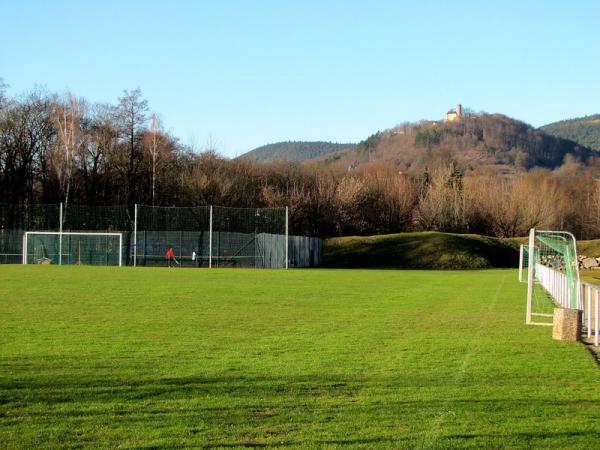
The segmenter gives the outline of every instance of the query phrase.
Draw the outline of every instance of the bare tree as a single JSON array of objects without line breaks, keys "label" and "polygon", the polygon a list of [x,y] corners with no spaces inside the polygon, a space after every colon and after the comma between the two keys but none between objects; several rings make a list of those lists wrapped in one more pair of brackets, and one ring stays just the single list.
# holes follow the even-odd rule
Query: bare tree
[{"label": "bare tree", "polygon": [[54,135],[54,131],[50,118],[50,101],[47,95],[38,91],[34,91],[21,100],[7,102],[0,116],[0,178],[0,201],[5,201],[11,203],[32,202],[35,198],[37,185],[42,187],[42,201],[44,199],[47,171],[47,156]]},{"label": "bare tree", "polygon": [[2,77],[0,77],[0,111],[1,111],[5,104],[7,100],[5,94],[6,89],[8,85],[4,83],[4,81]]},{"label": "bare tree", "polygon": [[85,135],[81,127],[81,119],[84,113],[85,108],[85,104],[82,100],[78,100],[72,93],[67,92],[63,99],[56,99],[53,110],[52,115],[53,122],[56,130],[56,142],[51,154],[52,165],[58,180],[62,195],[62,199],[66,205],[68,205],[70,196],[72,180],[76,156],[78,155],[85,139]]},{"label": "bare tree", "polygon": [[[115,170],[119,165],[115,160],[119,134],[115,120],[114,106],[106,104],[95,104],[90,109],[90,117],[86,124],[87,141],[81,150],[81,165],[83,184],[83,189],[86,194],[86,203],[96,204],[99,198],[108,193],[107,184],[115,181],[116,175]],[[119,198],[118,192],[110,192],[115,199]]]},{"label": "bare tree", "polygon": [[465,198],[462,183],[457,181],[453,176],[453,172],[452,167],[446,167],[435,170],[431,176],[431,180],[424,192],[417,208],[417,219],[422,229],[427,230],[458,232],[462,232],[468,227],[465,218]]},{"label": "bare tree", "polygon": [[471,187],[472,199],[476,211],[483,216],[490,227],[487,233],[502,237],[524,236],[531,227],[551,227],[556,225],[558,214],[562,200],[562,196],[556,184],[545,171],[537,170],[513,179],[507,178],[478,177],[468,181]]},{"label": "bare tree", "polygon": [[162,129],[160,121],[156,113],[151,113],[150,141],[148,147],[151,158],[152,166],[152,206],[156,205],[155,204],[156,190],[156,177],[157,167],[159,160],[159,142],[160,138],[159,133],[161,133]]},{"label": "bare tree", "polygon": [[119,104],[117,108],[117,115],[123,135],[125,139],[128,150],[127,177],[127,202],[130,206],[134,203],[136,192],[136,164],[139,157],[139,153],[141,131],[144,129],[147,119],[148,105],[147,101],[142,98],[142,90],[138,88],[132,91],[125,90],[123,95],[119,100]]}]

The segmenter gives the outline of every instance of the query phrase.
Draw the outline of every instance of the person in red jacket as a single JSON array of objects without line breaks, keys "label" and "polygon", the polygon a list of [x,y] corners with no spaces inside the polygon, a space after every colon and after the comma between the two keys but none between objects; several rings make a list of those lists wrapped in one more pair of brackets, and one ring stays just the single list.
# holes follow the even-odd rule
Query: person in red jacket
[{"label": "person in red jacket", "polygon": [[173,263],[176,262],[175,255],[172,247],[169,247],[165,255],[165,256],[167,260],[168,267],[173,267]]}]

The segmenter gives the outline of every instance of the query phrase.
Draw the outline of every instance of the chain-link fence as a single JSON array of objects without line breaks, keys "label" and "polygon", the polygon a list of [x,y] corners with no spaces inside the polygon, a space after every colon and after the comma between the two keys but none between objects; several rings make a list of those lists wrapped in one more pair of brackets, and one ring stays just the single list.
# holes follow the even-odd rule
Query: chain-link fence
[{"label": "chain-link fence", "polygon": [[24,233],[31,230],[40,231],[58,231],[60,226],[60,205],[52,204],[40,205],[0,205],[0,263],[7,264],[17,264],[22,262]]},{"label": "chain-link fence", "polygon": [[172,247],[178,262],[185,266],[199,265],[204,266],[204,260],[208,261],[209,252],[210,206],[192,207],[157,207],[138,205],[136,209],[134,224],[137,224],[134,231],[136,246],[134,250],[134,264],[144,266],[165,265],[165,252]]},{"label": "chain-link fence", "polygon": [[[125,206],[102,206],[62,205],[32,205],[26,206],[0,205],[0,263],[21,263],[23,259],[23,245],[25,232],[52,231],[62,233],[98,232],[105,233],[121,233],[123,242],[121,258],[124,265],[147,266],[167,266],[166,251],[171,248],[177,265],[192,267],[253,267],[258,268],[319,267],[321,263],[321,240],[317,238],[288,235],[288,219],[287,208],[233,208],[213,206],[189,207],[157,207],[138,205],[129,208]],[[81,261],[81,258],[70,258],[59,262]],[[87,259],[101,263],[103,258]],[[59,263],[47,257],[51,263]]]}]

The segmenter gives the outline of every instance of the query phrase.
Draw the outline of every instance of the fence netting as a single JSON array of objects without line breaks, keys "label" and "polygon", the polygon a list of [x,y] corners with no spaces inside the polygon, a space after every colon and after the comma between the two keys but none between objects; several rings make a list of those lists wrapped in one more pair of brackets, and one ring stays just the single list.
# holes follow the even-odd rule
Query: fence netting
[{"label": "fence netting", "polygon": [[212,262],[215,267],[260,267],[264,268],[285,266],[285,208],[273,208],[265,209],[213,207],[213,233]]},{"label": "fence netting", "polygon": [[76,205],[63,206],[63,231],[90,231],[113,232],[130,232],[133,228],[133,216],[127,206],[98,206]]},{"label": "fence netting", "polygon": [[168,248],[173,248],[178,262],[184,266],[208,266],[209,254],[208,250],[210,223],[210,206],[192,207],[157,207],[138,205],[137,216],[137,232],[136,265],[147,266],[165,265],[165,254]]},{"label": "fence netting", "polygon": [[[121,257],[124,265],[129,265],[133,264],[132,253],[134,216],[128,207],[123,205],[109,206],[69,205],[63,205],[63,221],[62,232],[89,232],[122,233],[123,241]],[[74,257],[60,261],[64,264],[71,261],[75,264],[81,263],[85,264],[92,260],[96,264],[102,264],[105,259],[105,252],[98,246],[98,254],[88,253],[85,259]],[[76,247],[69,249],[69,255],[82,254],[78,250],[82,245],[78,243]],[[115,260],[113,255],[109,260],[113,264]]]},{"label": "fence netting", "polygon": [[40,231],[59,231],[59,205],[53,204],[25,205],[12,205],[0,204],[0,263],[7,264],[17,264],[22,262],[23,248],[23,239],[25,231],[33,230]]},{"label": "fence netting", "polygon": [[[277,268],[286,267],[286,208],[234,208],[214,206],[186,207],[156,207],[141,205],[136,207],[116,206],[53,205],[0,205],[0,263],[21,263],[23,256],[23,238],[26,231],[60,231],[62,210],[62,232],[88,232],[121,233],[123,238],[121,258],[124,265],[159,266],[167,265],[165,256],[166,250],[172,247],[179,265],[191,267],[234,267]],[[287,236],[288,267],[319,267],[322,259],[321,239],[301,236]],[[81,262],[82,258],[66,259]]]}]

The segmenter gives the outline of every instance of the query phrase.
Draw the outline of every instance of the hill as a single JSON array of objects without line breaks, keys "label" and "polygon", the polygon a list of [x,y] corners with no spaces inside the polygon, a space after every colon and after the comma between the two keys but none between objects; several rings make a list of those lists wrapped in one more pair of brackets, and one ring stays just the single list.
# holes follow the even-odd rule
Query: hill
[{"label": "hill", "polygon": [[355,148],[318,157],[314,161],[329,165],[338,165],[347,169],[353,169],[375,163],[385,162],[392,163],[404,172],[420,173],[439,164],[453,162],[469,170],[491,167],[497,170],[509,172],[529,169],[536,166],[554,168],[561,165],[568,154],[583,161],[595,154],[593,150],[570,140],[553,136],[542,130],[500,114],[478,114],[463,117],[460,121],[444,122],[427,121],[403,124],[392,129],[376,133],[358,144]]},{"label": "hill", "polygon": [[518,244],[515,240],[494,238],[477,235],[467,235],[433,232],[415,232],[407,233],[362,237],[353,236],[327,239],[324,243],[323,253],[325,267],[346,268],[386,268],[409,269],[476,269],[500,267],[515,267],[518,263]]},{"label": "hill", "polygon": [[265,162],[269,162],[281,160],[296,162],[301,162],[334,152],[341,151],[347,151],[354,148],[356,144],[346,144],[318,141],[314,142],[300,141],[289,141],[270,144],[256,148],[240,156],[240,158],[251,158],[257,161]]},{"label": "hill", "polygon": [[569,139],[594,150],[600,151],[600,114],[555,122],[541,127],[542,130],[554,136]]}]

